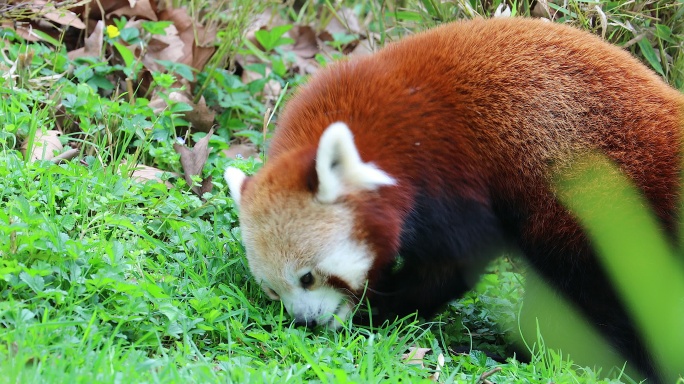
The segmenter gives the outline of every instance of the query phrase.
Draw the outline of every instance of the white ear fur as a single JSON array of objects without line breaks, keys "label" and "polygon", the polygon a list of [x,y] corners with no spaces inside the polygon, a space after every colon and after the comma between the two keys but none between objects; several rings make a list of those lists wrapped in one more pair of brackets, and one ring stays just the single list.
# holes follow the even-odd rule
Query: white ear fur
[{"label": "white ear fur", "polygon": [[247,176],[240,170],[236,168],[232,167],[227,167],[224,173],[224,178],[228,184],[231,196],[236,204],[239,206],[241,197],[241,189],[244,182]]},{"label": "white ear fur", "polygon": [[342,196],[356,190],[375,190],[381,186],[394,184],[395,180],[386,173],[370,163],[363,163],[354,142],[352,133],[346,124],[341,122],[337,122],[330,125],[323,133],[320,140],[316,158],[316,170],[319,182],[317,198],[322,202],[330,203]]}]

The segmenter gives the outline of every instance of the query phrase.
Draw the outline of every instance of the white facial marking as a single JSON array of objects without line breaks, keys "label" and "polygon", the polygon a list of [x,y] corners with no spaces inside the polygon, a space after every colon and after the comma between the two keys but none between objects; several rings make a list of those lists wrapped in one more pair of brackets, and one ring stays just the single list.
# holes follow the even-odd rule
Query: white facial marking
[{"label": "white facial marking", "polygon": [[355,242],[348,241],[335,244],[334,248],[327,249],[325,253],[318,264],[318,268],[324,271],[330,275],[338,277],[347,283],[351,289],[356,290],[363,288],[366,280],[367,274],[372,265],[372,260],[368,256],[370,252],[366,246]]},{"label": "white facial marking", "polygon": [[298,321],[310,323],[314,320],[317,324],[326,325],[332,325],[335,315],[339,316],[339,312],[342,307],[347,304],[346,295],[331,287],[323,286],[313,290],[298,289],[286,296],[282,296],[282,302],[289,313]]},{"label": "white facial marking", "polygon": [[361,159],[353,139],[353,135],[347,125],[340,121],[329,126],[323,133],[320,140],[316,158],[316,170],[319,181],[319,185],[317,197],[321,202],[332,203],[340,197],[351,192],[361,190],[375,190],[381,186],[394,184],[395,180],[386,173],[370,163],[364,163]]}]

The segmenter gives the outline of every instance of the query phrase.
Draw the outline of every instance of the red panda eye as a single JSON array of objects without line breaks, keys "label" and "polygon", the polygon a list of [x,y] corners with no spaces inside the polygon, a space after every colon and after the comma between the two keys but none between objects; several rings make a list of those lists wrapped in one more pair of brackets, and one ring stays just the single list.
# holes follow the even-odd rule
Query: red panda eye
[{"label": "red panda eye", "polygon": [[313,284],[314,280],[314,278],[311,272],[309,272],[301,276],[300,281],[301,284],[303,288],[307,288],[311,286]]}]

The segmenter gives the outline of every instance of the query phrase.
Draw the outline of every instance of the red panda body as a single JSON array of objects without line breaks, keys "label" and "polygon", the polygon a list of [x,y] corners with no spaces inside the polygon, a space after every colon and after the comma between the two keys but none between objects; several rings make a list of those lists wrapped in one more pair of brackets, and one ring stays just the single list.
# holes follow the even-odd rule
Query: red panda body
[{"label": "red panda body", "polygon": [[[365,270],[369,301],[384,314],[404,315],[417,310],[426,317],[470,288],[482,266],[508,248],[518,249],[541,276],[571,300],[626,357],[651,374],[652,368],[637,334],[576,219],[557,200],[549,182],[555,169],[570,165],[580,154],[599,151],[615,162],[642,191],[671,239],[678,225],[681,130],[684,125],[684,97],[624,51],[589,34],[566,26],[525,19],[498,19],[453,23],[402,40],[372,55],[330,65],[300,88],[281,114],[264,168],[247,182],[230,185],[234,195],[240,194],[240,218],[252,267],[260,282],[273,281],[282,261],[303,258],[299,243],[315,250],[315,239],[299,240],[286,229],[326,220],[326,205],[350,211],[350,237],[372,256]],[[360,160],[390,177],[370,189],[341,179],[340,192],[319,208],[307,208],[325,183],[318,168],[324,131],[338,121],[349,127]],[[311,267],[298,280],[308,290],[309,277],[322,286],[360,295],[363,291],[340,276]],[[285,283],[273,284],[266,291],[282,298]],[[280,200],[301,195],[289,207],[277,213]],[[340,176],[347,166],[334,159],[329,168]],[[282,225],[260,237],[269,220]],[[402,269],[392,270],[398,255],[402,258]],[[298,319],[296,302],[289,310]],[[335,225],[320,231],[335,231]]]}]

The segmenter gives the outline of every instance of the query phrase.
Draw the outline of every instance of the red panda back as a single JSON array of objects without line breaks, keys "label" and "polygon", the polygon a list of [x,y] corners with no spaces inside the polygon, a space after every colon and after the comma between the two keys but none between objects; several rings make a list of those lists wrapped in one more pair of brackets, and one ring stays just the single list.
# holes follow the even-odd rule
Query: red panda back
[{"label": "red panda back", "polygon": [[[672,228],[678,193],[676,181],[679,169],[680,128],[684,119],[684,98],[628,53],[589,34],[566,26],[528,19],[504,18],[453,23],[401,40],[373,55],[337,63],[322,71],[298,91],[282,113],[269,152],[271,162],[283,153],[298,147],[316,146],[322,131],[334,121],[345,121],[352,130],[361,156],[389,173],[424,185],[436,194],[446,190],[477,196],[485,190],[513,201],[522,199],[528,202],[531,191],[540,195],[536,200],[546,205],[549,164],[561,166],[579,152],[598,149],[617,162],[647,194],[664,224]],[[529,231],[540,236],[549,235],[532,223]],[[547,221],[536,216],[530,221],[542,223]]]}]

